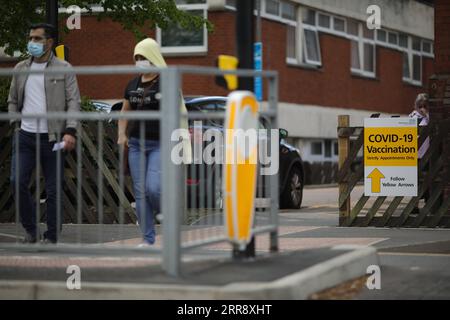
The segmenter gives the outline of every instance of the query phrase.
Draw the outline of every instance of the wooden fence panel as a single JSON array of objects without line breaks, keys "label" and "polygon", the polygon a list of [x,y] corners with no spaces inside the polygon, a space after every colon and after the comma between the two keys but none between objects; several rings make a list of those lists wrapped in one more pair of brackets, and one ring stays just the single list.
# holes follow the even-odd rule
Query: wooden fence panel
[{"label": "wooden fence panel", "polygon": [[[97,189],[98,183],[97,179],[98,173],[98,158],[97,123],[91,122],[85,122],[80,131],[82,147],[81,159],[77,159],[76,151],[66,155],[65,168],[65,185],[63,195],[64,223],[80,223],[77,213],[77,161],[82,161],[82,180],[81,219],[82,223],[99,223],[97,203],[98,199]],[[136,216],[132,205],[134,201],[132,184],[129,176],[124,178],[124,191],[120,188],[118,175],[119,171],[118,151],[116,146],[117,128],[115,124],[104,122],[103,141],[104,150],[103,154],[102,178],[104,185],[103,191],[104,199],[104,223],[120,223],[119,213],[120,199],[123,200],[124,223],[136,223]],[[8,123],[0,123],[0,222],[15,222],[15,206],[9,179],[10,175],[11,158],[13,135]],[[41,221],[45,221],[46,210],[45,205],[41,205]],[[30,187],[34,188],[34,178]],[[42,182],[40,191],[44,190]]]}]

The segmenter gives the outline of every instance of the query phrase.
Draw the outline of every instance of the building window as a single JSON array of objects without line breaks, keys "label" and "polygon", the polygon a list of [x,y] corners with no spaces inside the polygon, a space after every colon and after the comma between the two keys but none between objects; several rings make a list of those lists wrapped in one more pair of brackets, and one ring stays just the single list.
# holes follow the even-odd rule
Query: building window
[{"label": "building window", "polygon": [[325,158],[331,158],[332,156],[332,141],[328,139],[327,138],[324,142],[325,156]]},{"label": "building window", "polygon": [[348,34],[354,36],[358,36],[359,34],[358,26],[358,22],[354,20],[347,20],[347,30]]},{"label": "building window", "polygon": [[310,9],[302,8],[302,30],[301,34],[302,42],[301,41],[302,49],[302,63],[309,64],[317,66],[321,66],[321,58],[319,38],[316,24],[317,20],[316,18],[317,12]]},{"label": "building window", "polygon": [[420,38],[414,37],[412,37],[412,48],[415,52],[416,51],[420,52],[422,50],[421,47],[421,42]]},{"label": "building window", "polygon": [[408,48],[408,36],[404,34],[399,34],[398,40],[398,45],[403,48]]},{"label": "building window", "polygon": [[293,64],[300,64],[316,66],[321,66],[321,58],[320,45],[317,27],[317,12],[313,10],[302,8],[301,11],[301,21],[285,21],[286,24],[287,36],[286,50],[287,54],[287,62]]},{"label": "building window", "polygon": [[281,3],[281,17],[288,20],[292,21],[296,21],[296,7],[293,3],[284,1],[282,2]]},{"label": "building window", "polygon": [[269,19],[280,21],[284,23],[289,22],[296,22],[296,4],[290,1],[274,0],[261,0],[261,8],[262,16]]},{"label": "building window", "polygon": [[226,4],[225,2],[226,6],[227,6],[231,8],[234,8],[235,10],[236,6],[236,0],[226,0]]},{"label": "building window", "polygon": [[296,29],[297,29],[295,25],[288,25],[286,26],[287,30],[287,37],[286,41],[287,49],[286,47],[287,53],[287,58],[288,62],[294,63],[297,61],[296,52],[297,52],[296,47]]},{"label": "building window", "polygon": [[359,47],[358,41],[352,40],[351,41],[351,68],[357,70],[361,69],[361,64],[360,60]]},{"label": "building window", "polygon": [[322,155],[322,143],[321,141],[311,142],[311,155]]},{"label": "building window", "polygon": [[433,54],[432,43],[432,42],[424,40],[422,42],[422,52],[426,55],[431,55]]},{"label": "building window", "polygon": [[385,30],[379,29],[377,31],[377,40],[381,42],[386,42],[387,40],[387,34]]},{"label": "building window", "polygon": [[333,20],[333,29],[338,32],[341,32],[345,33],[345,20],[337,17],[334,17]]},{"label": "building window", "polygon": [[389,32],[388,35],[388,40],[389,44],[397,46],[398,44],[398,38],[397,33]]},{"label": "building window", "polygon": [[421,40],[418,38],[405,35],[402,35],[398,38],[401,39],[401,49],[403,53],[403,81],[416,85],[422,86],[422,47]]},{"label": "building window", "polygon": [[265,13],[272,15],[279,16],[280,14],[280,4],[279,0],[265,0]]},{"label": "building window", "polygon": [[303,24],[312,26],[316,26],[316,11],[310,9],[304,8],[302,8],[302,20]]},{"label": "building window", "polygon": [[304,38],[303,45],[305,49],[304,52],[304,59],[307,64],[321,65],[320,51],[319,40],[317,31],[313,30],[305,29],[304,32]]},{"label": "building window", "polygon": [[375,34],[373,30],[367,29],[366,25],[353,20],[347,20],[347,30],[348,36],[351,42],[351,71],[353,73],[367,77],[375,77],[376,58],[375,51]]},{"label": "building window", "polygon": [[319,19],[318,18],[319,23],[318,23],[320,27],[328,29],[332,28],[331,27],[331,17],[328,15],[323,14],[319,13],[318,15]]},{"label": "building window", "polygon": [[[190,54],[207,53],[207,44],[208,43],[206,26],[201,29],[185,29],[178,25],[174,25],[164,30],[157,28],[157,40],[161,47],[162,53],[168,55],[181,55]],[[201,16],[205,19],[207,19],[207,7],[206,0],[187,1],[185,0],[177,0],[176,2],[179,9],[188,11],[191,14]]]}]

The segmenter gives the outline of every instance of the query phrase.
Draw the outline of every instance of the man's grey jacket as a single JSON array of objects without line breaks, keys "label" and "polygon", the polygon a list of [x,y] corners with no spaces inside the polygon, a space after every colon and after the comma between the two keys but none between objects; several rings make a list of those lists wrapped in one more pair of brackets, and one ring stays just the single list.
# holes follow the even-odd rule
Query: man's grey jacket
[{"label": "man's grey jacket", "polygon": [[[80,94],[76,78],[74,74],[45,74],[44,79],[45,87],[47,112],[63,111],[72,112],[80,112]],[[22,111],[23,107],[25,87],[28,75],[15,75],[12,80],[8,100],[8,110],[10,113]],[[59,120],[48,120],[48,127],[49,141],[55,141],[58,134],[67,134],[76,135],[77,121],[72,119],[67,121]],[[46,68],[60,68],[64,67],[68,68],[72,66],[68,62],[61,60],[56,57],[52,53],[50,57]],[[30,68],[32,61],[31,57],[28,59],[20,62],[15,66],[15,70],[25,70]]]}]

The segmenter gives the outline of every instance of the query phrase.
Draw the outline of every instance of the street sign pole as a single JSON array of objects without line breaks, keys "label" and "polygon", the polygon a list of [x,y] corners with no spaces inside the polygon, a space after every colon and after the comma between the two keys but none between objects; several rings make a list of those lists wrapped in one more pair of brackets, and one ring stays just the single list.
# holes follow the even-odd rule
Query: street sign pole
[{"label": "street sign pole", "polygon": [[[254,57],[253,53],[254,39],[254,23],[253,18],[254,14],[254,0],[236,0],[236,39],[237,55],[239,62],[239,69],[254,69]],[[250,258],[255,256],[255,240],[253,235],[251,242],[246,246],[245,250],[241,250],[235,245],[233,249],[233,258],[236,259]],[[245,90],[254,91],[254,82],[252,77],[240,77],[238,86],[239,90]]]},{"label": "street sign pole", "polygon": [[54,46],[56,47],[58,44],[59,39],[58,28],[58,0],[46,0],[46,17],[47,23],[48,23],[54,26],[55,32],[54,37]]}]

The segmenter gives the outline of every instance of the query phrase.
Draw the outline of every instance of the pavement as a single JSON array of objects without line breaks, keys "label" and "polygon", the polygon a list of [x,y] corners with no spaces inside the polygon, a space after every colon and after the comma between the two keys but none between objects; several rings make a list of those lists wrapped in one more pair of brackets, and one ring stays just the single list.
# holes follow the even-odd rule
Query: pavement
[{"label": "pavement", "polygon": [[[338,228],[338,215],[335,202],[337,190],[333,185],[326,188],[305,188],[304,208],[296,211],[280,210],[279,253],[270,253],[268,235],[263,234],[256,236],[256,258],[238,261],[231,259],[231,246],[225,241],[192,249],[184,253],[180,277],[169,277],[161,268],[161,243],[159,227],[155,248],[148,250],[136,250],[136,244],[140,243],[138,226],[105,225],[101,228],[94,225],[64,225],[61,241],[65,243],[56,247],[39,246],[27,248],[11,247],[20,235],[15,233],[21,229],[13,224],[0,224],[0,299],[277,299],[305,299],[327,297],[333,299],[344,297],[351,299],[450,299],[450,229]],[[183,242],[222,235],[223,229],[216,224],[221,221],[216,217],[197,221],[196,225],[183,226]],[[367,275],[367,268],[373,265],[381,266],[381,289],[368,290],[364,280]],[[348,295],[329,296],[319,294],[359,278],[358,290]],[[71,265],[78,265],[81,271],[81,290],[69,290],[66,283],[69,276],[66,269]],[[81,241],[90,250],[84,251],[63,245]],[[129,250],[107,250],[125,244]],[[258,216],[257,223],[263,224],[266,217]],[[103,249],[94,247],[99,242],[104,245]]]}]

